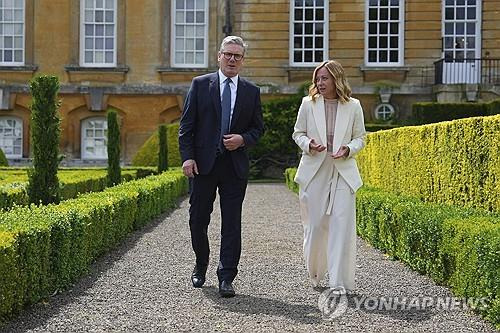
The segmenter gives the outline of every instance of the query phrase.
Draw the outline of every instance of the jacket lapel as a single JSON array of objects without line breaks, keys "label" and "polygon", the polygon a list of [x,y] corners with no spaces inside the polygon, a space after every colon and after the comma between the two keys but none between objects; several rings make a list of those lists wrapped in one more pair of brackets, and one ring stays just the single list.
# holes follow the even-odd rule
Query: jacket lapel
[{"label": "jacket lapel", "polygon": [[316,101],[316,102],[313,103],[313,115],[315,122],[317,128],[320,135],[320,142],[319,143],[325,146],[326,146],[327,142],[326,135],[326,124],[325,109],[323,96],[319,96]]},{"label": "jacket lapel", "polygon": [[244,91],[246,86],[246,82],[239,77],[238,78],[238,83],[235,103],[231,120],[230,129],[233,129],[235,124],[236,124],[238,118],[242,111],[241,110],[243,107],[242,101],[244,97]]},{"label": "jacket lapel", "polygon": [[209,97],[210,95],[214,106],[215,114],[216,112],[217,123],[220,124],[221,122],[221,118],[222,110],[220,97],[219,84],[218,73],[216,72],[211,76],[209,84]]},{"label": "jacket lapel", "polygon": [[333,145],[333,153],[336,153],[342,144],[342,140],[346,133],[349,121],[349,103],[342,103],[339,101],[338,103],[336,121],[334,132]]}]

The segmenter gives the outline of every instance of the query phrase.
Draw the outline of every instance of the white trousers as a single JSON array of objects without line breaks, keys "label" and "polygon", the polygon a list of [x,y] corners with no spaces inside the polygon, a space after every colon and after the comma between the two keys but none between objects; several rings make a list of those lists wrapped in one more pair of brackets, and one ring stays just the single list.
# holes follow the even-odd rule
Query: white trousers
[{"label": "white trousers", "polygon": [[340,287],[353,291],[355,287],[354,282],[356,251],[355,193],[338,173],[331,159],[327,158],[311,182],[305,190],[299,189],[299,197],[304,234],[303,250],[305,262],[311,281],[315,286],[324,277],[327,271],[329,276],[329,286],[333,288]]}]

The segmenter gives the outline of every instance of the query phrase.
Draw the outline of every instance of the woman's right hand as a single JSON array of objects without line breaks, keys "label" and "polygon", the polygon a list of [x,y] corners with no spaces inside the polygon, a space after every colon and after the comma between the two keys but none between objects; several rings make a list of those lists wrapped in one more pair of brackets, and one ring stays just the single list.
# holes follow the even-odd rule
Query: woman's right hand
[{"label": "woman's right hand", "polygon": [[314,139],[311,139],[310,143],[309,144],[309,149],[312,151],[322,152],[323,151],[327,148],[326,147],[320,144],[317,144]]}]

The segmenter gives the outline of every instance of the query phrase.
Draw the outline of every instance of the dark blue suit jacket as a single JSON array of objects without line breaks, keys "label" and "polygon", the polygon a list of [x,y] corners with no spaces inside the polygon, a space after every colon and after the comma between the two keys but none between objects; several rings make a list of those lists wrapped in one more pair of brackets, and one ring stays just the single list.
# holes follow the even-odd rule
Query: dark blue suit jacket
[{"label": "dark blue suit jacket", "polygon": [[[213,167],[220,138],[221,120],[222,110],[221,106],[218,71],[194,78],[186,99],[180,123],[179,134],[179,147],[182,160],[194,159],[197,164],[199,173],[203,175],[208,174]],[[248,178],[249,164],[247,148],[255,145],[263,132],[263,123],[259,88],[249,81],[239,77],[237,92],[229,134],[240,134],[243,138],[246,145],[228,153],[232,159],[235,171],[238,177],[244,179]]]}]

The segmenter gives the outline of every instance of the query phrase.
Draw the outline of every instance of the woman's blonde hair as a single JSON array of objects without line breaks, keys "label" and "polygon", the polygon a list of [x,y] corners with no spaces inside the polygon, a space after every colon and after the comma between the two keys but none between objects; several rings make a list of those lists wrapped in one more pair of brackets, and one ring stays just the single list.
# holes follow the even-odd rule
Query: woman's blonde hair
[{"label": "woman's blonde hair", "polygon": [[311,86],[309,88],[309,94],[314,102],[320,94],[316,84],[316,78],[318,70],[325,67],[332,76],[334,80],[335,88],[338,98],[341,103],[345,103],[349,101],[352,91],[348,82],[347,81],[344,70],[340,63],[334,60],[328,60],[330,61],[325,61],[316,67],[313,73]]}]

